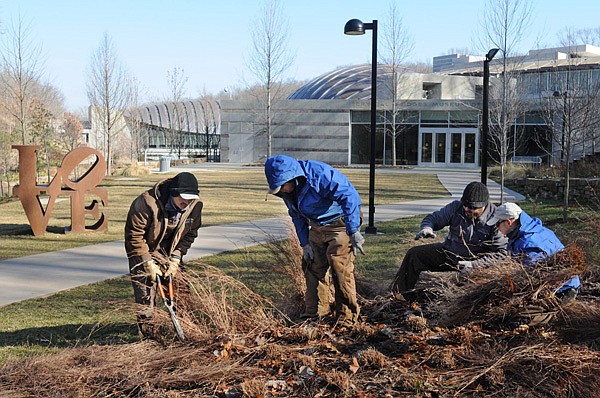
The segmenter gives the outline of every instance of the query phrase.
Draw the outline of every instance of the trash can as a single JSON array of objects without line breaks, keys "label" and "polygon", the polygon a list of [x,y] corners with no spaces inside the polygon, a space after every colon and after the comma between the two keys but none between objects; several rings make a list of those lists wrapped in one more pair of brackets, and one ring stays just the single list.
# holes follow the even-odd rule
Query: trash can
[{"label": "trash can", "polygon": [[166,156],[162,156],[160,157],[159,166],[159,171],[162,172],[169,172],[170,170],[170,157]]}]

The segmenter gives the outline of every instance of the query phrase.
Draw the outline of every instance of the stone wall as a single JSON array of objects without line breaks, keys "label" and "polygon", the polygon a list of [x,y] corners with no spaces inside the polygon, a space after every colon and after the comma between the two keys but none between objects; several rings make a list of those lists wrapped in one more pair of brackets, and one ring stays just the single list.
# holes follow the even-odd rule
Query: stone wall
[{"label": "stone wall", "polygon": [[[550,199],[560,201],[563,199],[564,183],[562,179],[548,178],[521,178],[513,181],[514,189],[518,192],[528,197],[536,200],[545,199]],[[570,181],[570,201],[575,201],[583,204],[594,203],[598,203],[600,192],[600,178],[572,178]]]}]

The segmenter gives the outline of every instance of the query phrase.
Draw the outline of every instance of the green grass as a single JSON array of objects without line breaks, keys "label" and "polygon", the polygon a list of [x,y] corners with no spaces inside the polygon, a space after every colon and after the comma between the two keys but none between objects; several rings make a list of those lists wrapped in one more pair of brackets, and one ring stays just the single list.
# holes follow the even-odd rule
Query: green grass
[{"label": "green grass", "polygon": [[91,344],[116,344],[138,340],[131,283],[128,277],[120,277],[71,289],[54,294],[48,297],[27,300],[0,307],[0,364],[9,359],[16,359],[55,351],[60,348]]},{"label": "green grass", "polygon": [[[153,186],[157,181],[176,174],[172,173],[167,175],[153,175],[138,177],[133,180],[116,177],[105,178],[100,186],[108,189],[108,207],[100,209],[105,212],[109,220],[108,232],[102,233],[66,234],[62,230],[70,224],[70,207],[68,199],[57,201],[44,236],[34,237],[23,209],[19,201],[14,201],[0,204],[0,238],[3,243],[0,247],[0,260],[123,239],[124,225],[129,207],[133,199],[143,191]],[[288,214],[283,201],[271,195],[266,202],[266,182],[262,168],[250,168],[246,170],[202,171],[195,172],[200,184],[201,198],[204,203],[203,224],[205,226],[260,219]],[[393,173],[377,173],[375,204],[395,203],[412,200],[444,196],[448,194],[435,175],[420,175]],[[363,202],[368,203],[368,187],[369,177],[367,169],[342,169],[353,183],[361,195]],[[92,225],[94,221],[90,218],[87,225]]]}]

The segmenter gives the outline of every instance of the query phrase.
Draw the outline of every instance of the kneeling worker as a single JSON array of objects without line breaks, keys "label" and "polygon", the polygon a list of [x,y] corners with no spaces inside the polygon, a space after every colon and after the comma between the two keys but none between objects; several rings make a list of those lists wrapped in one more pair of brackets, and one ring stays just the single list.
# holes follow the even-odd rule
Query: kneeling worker
[{"label": "kneeling worker", "polygon": [[435,243],[411,247],[407,252],[391,286],[391,291],[402,293],[404,297],[410,300],[414,294],[413,290],[422,271],[460,271],[464,277],[474,268],[487,265],[493,261],[507,258],[507,238],[498,231],[496,225],[487,225],[495,210],[495,205],[489,201],[489,192],[486,186],[479,182],[472,182],[465,187],[461,200],[455,200],[439,210],[426,216],[422,221],[420,231],[414,239],[427,238],[435,238],[434,232],[445,227],[449,227],[448,235],[443,243]]}]

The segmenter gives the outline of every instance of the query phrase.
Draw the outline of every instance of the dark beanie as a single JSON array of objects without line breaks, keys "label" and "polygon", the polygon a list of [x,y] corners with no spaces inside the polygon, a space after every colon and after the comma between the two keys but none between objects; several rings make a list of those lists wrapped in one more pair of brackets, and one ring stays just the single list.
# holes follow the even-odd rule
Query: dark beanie
[{"label": "dark beanie", "polygon": [[485,207],[488,203],[489,199],[489,192],[487,188],[483,183],[479,182],[471,182],[465,187],[461,201],[463,205],[475,208]]},{"label": "dark beanie", "polygon": [[173,178],[173,182],[171,186],[170,191],[172,196],[181,196],[185,199],[192,199],[193,195],[197,200],[199,193],[198,182],[195,176],[188,172],[182,172],[177,175]]}]

